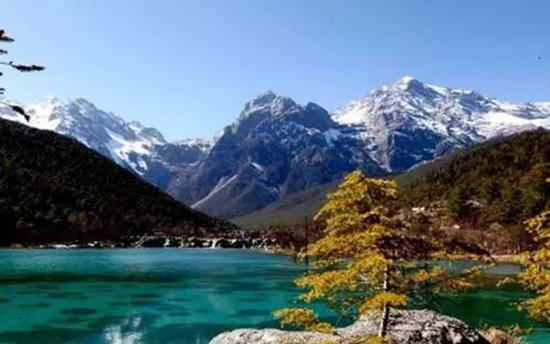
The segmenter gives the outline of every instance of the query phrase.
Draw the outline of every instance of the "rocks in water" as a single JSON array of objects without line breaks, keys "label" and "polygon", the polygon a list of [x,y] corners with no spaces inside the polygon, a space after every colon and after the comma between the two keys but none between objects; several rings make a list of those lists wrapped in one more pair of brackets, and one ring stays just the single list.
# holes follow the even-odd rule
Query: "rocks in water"
[{"label": "rocks in water", "polygon": [[[391,309],[390,314],[387,333],[393,342],[401,344],[490,344],[487,340],[475,330],[456,318],[445,316],[429,310],[395,310]],[[333,334],[326,334],[302,331],[298,332],[284,331],[272,329],[257,330],[253,329],[241,329],[221,334],[212,339],[211,344],[262,344],[295,343],[357,343],[357,339],[363,337],[376,336],[380,319],[378,313],[371,313],[349,326],[337,329]]]},{"label": "rocks in water", "polygon": [[167,239],[163,237],[157,237],[149,236],[151,237],[147,237],[142,241],[141,246],[142,247],[165,247],[165,246]]},{"label": "rocks in water", "polygon": [[[229,231],[202,236],[173,236],[157,233],[151,235],[133,236],[127,237],[120,241],[115,242],[109,241],[94,241],[90,242],[78,241],[74,241],[62,243],[55,243],[40,245],[35,247],[42,248],[62,249],[91,248],[196,248],[251,249],[270,251],[280,250],[290,248],[289,243],[279,240],[270,233],[265,233],[242,231]],[[17,247],[15,244],[11,247]]]}]

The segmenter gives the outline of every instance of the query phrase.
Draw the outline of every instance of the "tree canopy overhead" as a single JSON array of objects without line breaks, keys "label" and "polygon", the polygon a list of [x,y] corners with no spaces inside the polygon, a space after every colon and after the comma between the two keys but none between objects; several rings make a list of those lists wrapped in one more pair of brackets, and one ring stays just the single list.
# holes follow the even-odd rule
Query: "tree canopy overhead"
[{"label": "tree canopy overhead", "polygon": [[[0,66],[6,66],[12,69],[14,69],[20,72],[30,72],[41,71],[45,69],[45,67],[39,65],[33,64],[19,64],[12,61],[8,61],[0,60]],[[25,117],[26,120],[29,121],[30,117],[21,106],[4,102],[0,102],[10,107],[14,111]],[[14,42],[14,39],[8,35],[4,29],[0,29],[0,43],[10,43]],[[0,55],[8,55],[8,50],[0,48]],[[6,88],[0,85],[0,96],[5,94]],[[3,76],[3,72],[0,70],[0,77]]]}]

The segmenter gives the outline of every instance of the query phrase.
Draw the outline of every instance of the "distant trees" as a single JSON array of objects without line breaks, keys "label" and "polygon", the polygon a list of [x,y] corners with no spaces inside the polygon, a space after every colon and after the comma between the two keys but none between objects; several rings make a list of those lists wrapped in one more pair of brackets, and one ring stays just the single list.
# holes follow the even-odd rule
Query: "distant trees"
[{"label": "distant trees", "polygon": [[[28,72],[41,71],[45,69],[45,67],[39,65],[31,64],[30,65],[14,63],[13,61],[4,61],[0,60],[0,65],[10,67],[8,68],[14,69],[20,72]],[[2,102],[3,104],[7,105],[14,111],[22,115],[28,121],[30,118],[25,112],[21,106],[14,104],[10,104]],[[7,34],[4,29],[0,29],[0,43],[11,43],[15,40]],[[9,54],[7,50],[0,48],[0,55],[4,55]],[[0,86],[0,95],[4,95],[6,90],[5,87]],[[0,77],[3,76],[3,72],[0,71]]]},{"label": "distant trees", "polygon": [[[446,209],[446,215],[463,228],[471,229],[491,235],[500,240],[499,249],[503,252],[511,252],[518,239],[528,239],[523,230],[523,222],[550,207],[550,189],[545,181],[550,174],[550,131],[542,129],[518,134],[497,141],[488,142],[460,152],[449,158],[429,164],[424,171],[420,167],[416,172],[397,177],[401,187],[400,201],[405,208],[424,206],[428,208],[433,205],[433,209],[441,207]],[[532,243],[528,240],[520,242],[520,247],[527,247]]]},{"label": "distant trees", "polygon": [[[458,274],[450,274],[433,261],[446,253],[445,242],[432,235],[429,227],[418,229],[425,221],[411,221],[397,210],[398,187],[394,181],[366,178],[361,172],[357,171],[348,175],[336,191],[328,197],[328,201],[316,216],[316,220],[324,222],[325,226],[322,238],[311,244],[304,253],[312,257],[315,270],[296,281],[297,285],[306,289],[300,300],[307,303],[319,300],[325,301],[330,307],[343,315],[358,315],[380,310],[381,318],[378,334],[379,339],[386,336],[389,314],[392,307],[402,307],[408,305],[411,299],[426,292],[435,293],[466,288],[470,285],[468,280],[479,270],[475,268]],[[318,319],[312,311],[306,308],[287,308],[276,311],[275,315],[280,318],[283,325],[294,325],[317,331],[331,331],[331,325]]]},{"label": "distant trees", "polygon": [[457,219],[462,219],[469,213],[469,209],[468,202],[469,201],[467,189],[464,185],[458,185],[453,187],[450,192],[448,198],[447,207],[450,215]]},{"label": "distant trees", "polygon": [[529,232],[533,235],[538,246],[537,250],[523,260],[526,269],[520,274],[519,278],[525,288],[536,293],[534,297],[520,304],[520,309],[526,309],[531,317],[536,320],[546,322],[550,322],[550,210],[546,210],[537,216],[527,222]]}]

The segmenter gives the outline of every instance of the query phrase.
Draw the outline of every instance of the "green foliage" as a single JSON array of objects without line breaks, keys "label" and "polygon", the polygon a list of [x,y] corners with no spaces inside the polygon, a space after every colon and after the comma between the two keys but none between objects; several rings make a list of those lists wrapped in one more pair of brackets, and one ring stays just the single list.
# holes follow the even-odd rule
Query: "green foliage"
[{"label": "green foliage", "polygon": [[469,212],[469,207],[468,202],[469,198],[467,190],[463,185],[457,185],[450,190],[448,198],[448,210],[451,215],[456,219],[460,219],[465,217]]},{"label": "green foliage", "polygon": [[214,219],[181,204],[135,175],[122,168],[76,141],[51,132],[38,130],[5,120],[0,121],[0,245],[15,243],[39,243],[75,240],[119,240],[127,236],[162,231],[174,231],[190,233],[201,228],[232,227],[226,222]]},{"label": "green foliage", "polygon": [[505,225],[519,225],[527,219],[534,216],[550,206],[549,189],[544,180],[550,175],[550,132],[542,130],[527,132],[488,142],[460,152],[446,159],[432,163],[397,177],[403,193],[402,201],[406,206],[429,204],[435,201],[446,201],[450,214],[457,220],[469,222],[479,228],[495,222]]},{"label": "green foliage", "polygon": [[[549,206],[549,191],[543,180],[550,175],[550,132],[542,130],[518,134],[477,145],[458,152],[450,156],[418,167],[410,171],[391,177],[399,184],[401,204],[407,207],[423,205],[428,205],[433,202],[442,201],[450,206],[449,214],[458,222],[467,222],[478,228],[487,228],[492,222],[499,222],[503,227],[502,231],[511,236],[511,241],[515,241],[517,235],[524,236],[521,225],[523,221],[533,216]],[[245,228],[266,228],[270,225],[279,224],[293,225],[301,223],[305,215],[315,214],[326,200],[326,195],[336,189],[337,182],[317,186],[295,194],[289,195],[261,210],[234,220]]]}]

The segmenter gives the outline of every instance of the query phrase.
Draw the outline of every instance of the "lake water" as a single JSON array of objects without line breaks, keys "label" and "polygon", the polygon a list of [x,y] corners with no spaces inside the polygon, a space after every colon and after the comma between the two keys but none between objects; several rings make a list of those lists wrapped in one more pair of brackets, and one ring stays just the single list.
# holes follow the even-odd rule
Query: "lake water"
[{"label": "lake water", "polygon": [[[270,313],[275,309],[291,305],[298,291],[291,282],[304,271],[304,267],[293,263],[286,257],[244,251],[183,249],[128,249],[124,250],[0,250],[0,343],[205,343],[219,332],[239,327],[259,327],[276,326]],[[440,311],[461,318],[474,326],[519,324],[524,327],[537,327],[529,339],[529,343],[550,343],[550,329],[530,322],[523,314],[516,312],[511,302],[524,298],[526,294],[516,288],[501,289],[485,288],[438,301]],[[509,273],[514,267],[500,266],[494,273]]]}]

